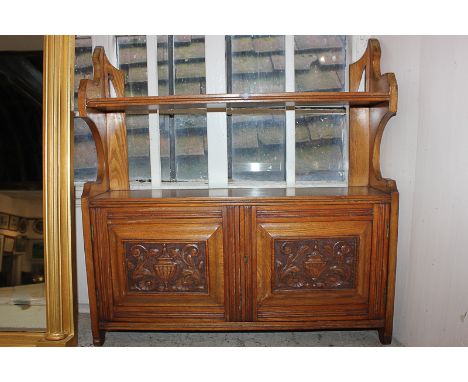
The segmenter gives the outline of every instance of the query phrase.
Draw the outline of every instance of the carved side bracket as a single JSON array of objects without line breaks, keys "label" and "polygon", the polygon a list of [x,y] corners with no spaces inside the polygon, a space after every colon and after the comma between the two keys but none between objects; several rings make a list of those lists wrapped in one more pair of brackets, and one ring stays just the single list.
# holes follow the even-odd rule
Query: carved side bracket
[{"label": "carved side bracket", "polygon": [[[397,113],[397,105],[398,91],[396,79],[394,73],[381,74],[380,65],[381,52],[380,45],[377,39],[369,39],[367,49],[361,58],[350,66],[350,91],[358,91],[361,80],[364,74],[364,83],[366,92],[377,92],[389,94],[390,98],[389,102],[369,109],[369,114],[365,117],[368,121],[369,125],[369,131],[367,132],[368,142],[368,169],[367,184],[387,192],[396,191],[396,184],[394,180],[383,178],[380,169],[380,149],[383,132],[389,119]],[[354,160],[358,163],[359,159],[350,158],[350,163]],[[360,118],[365,118],[360,116],[355,118],[356,121]],[[353,120],[353,114],[350,119]],[[360,155],[357,152],[356,157]],[[353,113],[357,113],[356,109]]]},{"label": "carved side bracket", "polygon": [[94,98],[111,97],[111,86],[118,98],[124,96],[124,84],[125,78],[124,73],[111,65],[104,52],[103,47],[96,47],[92,57],[94,72],[94,78],[81,80],[78,93],[78,100],[79,114],[90,128],[96,146],[97,162],[97,181],[85,183],[83,197],[92,195],[112,189],[128,189],[128,163],[125,118],[123,114],[114,114],[97,112],[87,108],[87,99]]}]

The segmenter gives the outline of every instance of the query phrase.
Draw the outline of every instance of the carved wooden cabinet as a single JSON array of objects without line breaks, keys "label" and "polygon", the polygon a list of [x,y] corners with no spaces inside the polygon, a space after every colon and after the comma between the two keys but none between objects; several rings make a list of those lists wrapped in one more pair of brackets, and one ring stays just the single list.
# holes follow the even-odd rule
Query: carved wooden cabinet
[{"label": "carved wooden cabinet", "polygon": [[[379,160],[380,141],[386,122],[396,111],[396,83],[392,73],[382,76],[379,71],[380,49],[376,40],[370,40],[367,51],[361,59],[350,67],[350,93],[285,93],[242,97],[238,95],[217,95],[123,98],[123,75],[111,66],[100,47],[94,53],[94,80],[82,80],[79,92],[80,115],[86,120],[93,133],[98,156],[98,180],[86,184],[82,198],[83,222],[93,338],[96,345],[103,344],[105,331],[114,330],[287,330],[361,328],[378,329],[382,343],[391,343],[396,253],[398,194],[395,182],[381,178]],[[248,103],[284,103],[299,105],[348,104],[350,123],[349,186],[340,188],[287,188],[259,189],[237,188],[185,190],[129,190],[124,111],[147,110],[190,104],[221,107],[237,102]],[[365,79],[365,92],[356,92],[363,74]],[[109,83],[114,85],[117,97],[109,97]]]}]

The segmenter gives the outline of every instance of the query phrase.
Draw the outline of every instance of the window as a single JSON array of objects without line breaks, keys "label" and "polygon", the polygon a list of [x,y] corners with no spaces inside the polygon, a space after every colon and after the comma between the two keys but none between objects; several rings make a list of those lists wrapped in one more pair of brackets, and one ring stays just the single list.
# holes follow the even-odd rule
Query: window
[{"label": "window", "polygon": [[[119,36],[116,40],[118,66],[125,74],[125,96],[148,96],[147,47],[146,36]],[[149,115],[127,115],[126,120],[128,153],[129,175],[130,180],[148,181],[151,179],[149,133]]]},{"label": "window", "polygon": [[296,110],[295,143],[295,155],[296,181],[316,181],[335,182],[339,183],[346,180],[345,166],[346,160],[346,148],[345,144],[346,134],[346,109],[334,109],[322,110],[318,109],[316,110]]},{"label": "window", "polygon": [[[129,175],[132,181],[151,181],[154,185],[194,183],[210,185],[214,178],[225,179],[233,185],[289,184],[316,184],[345,185],[347,181],[347,111],[346,107],[326,108],[299,108],[293,111],[282,108],[230,108],[221,114],[226,124],[213,125],[207,117],[206,111],[201,109],[167,110],[159,114],[127,115]],[[210,36],[223,39],[224,50],[213,65],[208,65],[207,59],[213,60],[213,45],[200,35],[178,36],[116,36],[114,45],[105,47],[107,53],[115,51],[114,63],[126,74],[125,94],[129,96],[144,95],[206,94],[209,80],[217,76],[225,79],[225,93],[270,93],[288,91],[345,91],[348,40],[343,36]],[[77,180],[93,179],[95,175],[95,154],[91,136],[82,122],[76,121],[75,126],[75,176]],[[88,78],[91,73],[91,37],[77,37],[75,79]],[[209,148],[218,145],[226,147],[226,158],[210,158],[225,163],[225,173],[220,175],[209,169]],[[208,142],[208,129],[226,129],[225,140]]]},{"label": "window", "polygon": [[[286,141],[285,136],[286,128],[285,109],[273,111],[258,110],[247,113],[243,109],[241,115],[232,114],[228,116],[229,168],[229,177],[231,181],[241,180],[284,181],[286,177]],[[309,181],[342,182],[346,180],[344,169],[346,160],[345,153],[346,124],[345,109],[319,111],[321,110],[296,110],[296,120],[295,173],[296,181]],[[284,36],[226,36],[226,47],[227,93],[268,93],[285,91],[285,73],[286,65]],[[294,36],[294,70],[296,91],[343,91],[345,87],[346,39],[339,36]]]},{"label": "window", "polygon": [[[234,181],[285,181],[285,115],[284,110],[258,110],[241,109],[235,110],[228,116],[227,125],[228,130],[229,180]],[[285,36],[226,36],[226,63],[227,93],[268,93],[285,91]]]},{"label": "window", "polygon": [[264,93],[281,92],[285,91],[285,36],[226,36],[226,51],[227,83],[228,93]]},{"label": "window", "polygon": [[[346,109],[342,108],[326,109],[296,110],[295,143],[295,177],[297,182],[308,181],[346,183],[346,167],[347,159],[346,134],[347,130]],[[345,91],[346,47],[346,38],[342,36],[295,36],[294,40],[295,82],[295,91]]]},{"label": "window", "polygon": [[297,92],[310,91],[345,91],[346,45],[346,38],[343,36],[294,36],[294,51],[295,89]]},{"label": "window", "polygon": [[[159,121],[160,135],[161,180],[166,182],[189,181],[200,181],[204,182],[208,181],[207,123],[206,112],[202,111],[197,114],[189,112],[182,114],[169,113],[160,115]],[[204,36],[157,36],[158,94],[160,95],[204,94],[206,87],[205,58],[205,41]]]}]

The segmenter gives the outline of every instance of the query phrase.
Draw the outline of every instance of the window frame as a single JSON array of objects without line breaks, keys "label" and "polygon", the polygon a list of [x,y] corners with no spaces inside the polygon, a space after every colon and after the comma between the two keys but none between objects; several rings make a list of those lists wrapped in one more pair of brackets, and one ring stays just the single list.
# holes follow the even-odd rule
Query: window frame
[{"label": "window frame", "polygon": [[[348,144],[344,145],[346,151],[343,156],[346,158],[344,170],[346,174],[344,182],[308,181],[296,182],[295,155],[295,135],[296,111],[287,109],[285,113],[285,161],[286,181],[229,181],[228,150],[228,127],[226,111],[207,112],[208,170],[208,182],[165,182],[161,180],[159,113],[149,113],[149,134],[151,182],[144,182],[136,180],[130,181],[130,189],[217,188],[243,188],[247,187],[264,188],[307,187],[348,187]],[[206,94],[226,93],[226,35],[205,35]],[[147,74],[148,96],[158,96],[157,35],[146,35],[147,61]],[[285,92],[295,92],[294,43],[294,35],[285,35]],[[92,47],[93,51],[96,46],[103,46],[111,64],[118,67],[117,46],[117,35],[91,35]],[[356,36],[347,36],[348,41],[346,55],[347,65],[358,60],[366,48],[367,42],[370,36],[358,35]],[[346,119],[346,126],[344,140],[348,142],[349,114],[347,107]],[[77,189],[81,189],[86,181],[74,181]],[[345,91],[348,91],[348,71],[345,69]],[[115,93],[111,87],[111,95],[115,97]],[[359,91],[364,88],[362,82]]]}]

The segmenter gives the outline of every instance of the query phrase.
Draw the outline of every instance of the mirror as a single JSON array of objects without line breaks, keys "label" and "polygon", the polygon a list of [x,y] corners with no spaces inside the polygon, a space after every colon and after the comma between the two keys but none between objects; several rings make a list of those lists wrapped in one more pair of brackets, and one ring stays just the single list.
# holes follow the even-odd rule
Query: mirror
[{"label": "mirror", "polygon": [[3,36],[0,40],[0,114],[2,121],[2,139],[0,143],[0,330],[24,330],[45,329],[45,292],[42,193],[42,106],[43,36]]},{"label": "mirror", "polygon": [[[0,36],[0,99],[2,120],[9,121],[6,140],[2,137],[0,196],[0,251],[1,255],[0,292],[0,345],[20,345],[59,346],[76,344],[72,278],[73,220],[72,165],[71,117],[73,89],[74,36]],[[23,53],[3,54],[1,49],[11,53],[18,50]],[[5,109],[9,109],[13,113],[7,114]],[[36,54],[26,52],[41,52]]]}]

